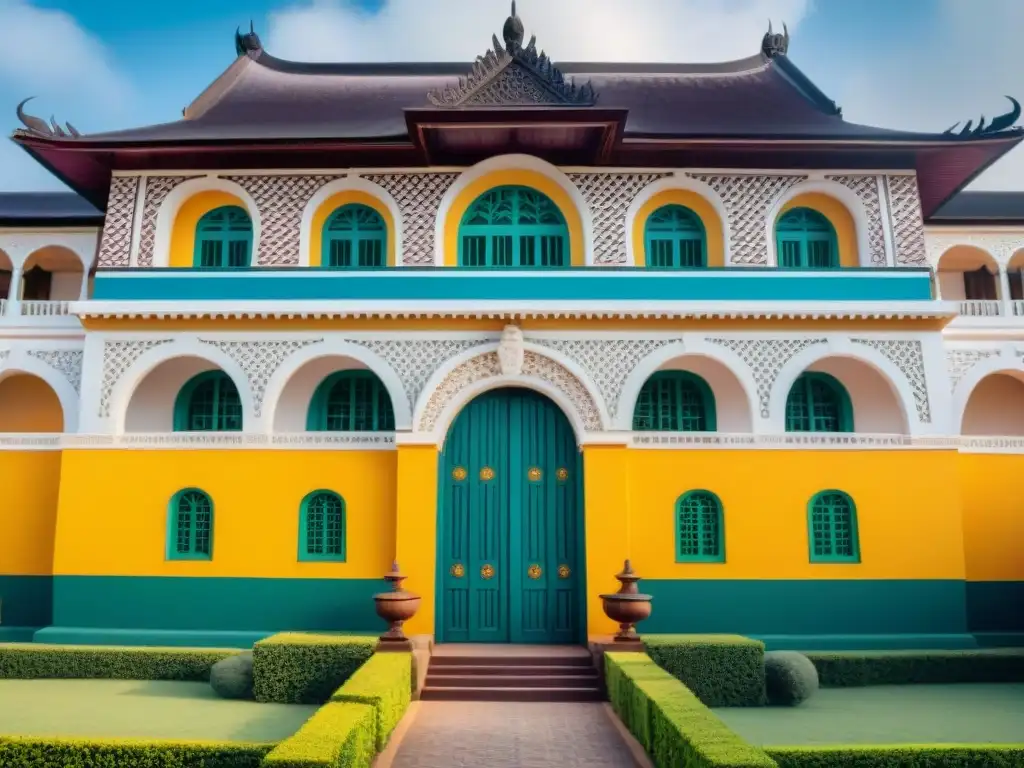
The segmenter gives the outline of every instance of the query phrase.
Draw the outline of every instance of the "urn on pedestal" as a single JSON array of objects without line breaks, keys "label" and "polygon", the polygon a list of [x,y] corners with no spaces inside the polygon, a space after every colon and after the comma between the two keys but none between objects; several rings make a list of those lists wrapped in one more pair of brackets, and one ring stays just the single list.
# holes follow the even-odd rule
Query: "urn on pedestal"
[{"label": "urn on pedestal", "polygon": [[380,638],[377,651],[410,651],[412,646],[403,629],[403,623],[413,617],[420,606],[421,597],[402,588],[402,583],[407,577],[402,573],[396,560],[391,571],[383,577],[392,585],[392,591],[375,594],[373,597],[377,614],[389,624],[389,628]]},{"label": "urn on pedestal", "polygon": [[635,624],[649,617],[652,609],[651,603],[652,599],[651,595],[639,593],[637,583],[641,578],[632,570],[631,561],[626,559],[623,570],[615,577],[620,583],[620,588],[616,593],[600,595],[605,614],[620,625],[620,629],[613,639],[616,644],[624,644],[642,651],[642,644],[635,628]]}]

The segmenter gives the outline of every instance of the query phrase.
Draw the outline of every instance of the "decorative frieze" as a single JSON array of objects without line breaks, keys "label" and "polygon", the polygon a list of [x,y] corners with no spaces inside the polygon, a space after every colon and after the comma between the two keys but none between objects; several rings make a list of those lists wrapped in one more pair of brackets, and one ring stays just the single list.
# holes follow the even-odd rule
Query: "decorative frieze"
[{"label": "decorative frieze", "polygon": [[142,355],[151,349],[162,345],[172,343],[174,339],[160,339],[156,340],[104,341],[102,365],[103,369],[98,415],[105,418],[110,416],[111,398],[113,390],[124,374]]},{"label": "decorative frieze", "polygon": [[783,367],[794,357],[813,345],[826,343],[826,338],[794,339],[743,339],[709,338],[706,341],[729,349],[738,355],[751,369],[757,389],[761,417],[767,419],[770,415],[770,401],[772,388]]},{"label": "decorative frieze", "polygon": [[923,351],[921,342],[916,340],[870,339],[852,339],[853,343],[869,347],[882,354],[900,370],[911,387],[918,417],[921,423],[930,423],[932,419],[931,415],[925,370]]},{"label": "decorative frieze", "polygon": [[884,267],[886,263],[885,237],[882,216],[882,207],[878,192],[878,176],[871,176],[838,175],[825,177],[830,180],[839,183],[851,190],[862,203],[867,219],[868,227],[867,231],[870,262],[872,266]]},{"label": "decorative frieze", "polygon": [[807,176],[791,175],[696,175],[692,177],[709,185],[720,197],[728,215],[729,241],[732,264],[763,265],[768,261],[767,225],[766,220],[768,210],[793,186],[807,180]]},{"label": "decorative frieze", "polygon": [[65,377],[74,389],[76,393],[81,391],[81,382],[84,353],[80,350],[31,350],[26,354],[44,362]]},{"label": "decorative frieze", "polygon": [[98,267],[105,268],[127,267],[130,263],[131,245],[140,177],[136,176],[115,176],[111,180],[101,242],[98,255]]},{"label": "decorative frieze", "polygon": [[638,194],[651,183],[669,177],[668,173],[575,173],[568,176],[579,190],[590,209],[593,220],[594,253],[593,264],[607,265],[627,263],[626,216],[629,208]]},{"label": "decorative frieze", "polygon": [[160,208],[168,195],[179,185],[196,176],[151,176],[146,179],[145,196],[143,206],[139,248],[137,263],[139,267],[153,267],[156,233],[156,223]]},{"label": "decorative frieze", "polygon": [[363,177],[382,187],[394,198],[402,213],[403,241],[402,262],[407,265],[429,266],[435,264],[435,236],[436,218],[442,198],[459,176],[453,173],[420,173],[396,174],[371,174]]},{"label": "decorative frieze", "polygon": [[959,383],[970,370],[977,364],[1000,354],[998,349],[946,349],[946,361],[951,383],[951,389],[955,391]]},{"label": "decorative frieze", "polygon": [[967,232],[948,234],[927,234],[925,241],[927,262],[935,268],[943,255],[950,249],[957,246],[967,246],[976,248],[988,254],[999,264],[1005,267],[1013,255],[1019,250],[1024,249],[1024,234],[992,234]]},{"label": "decorative frieze", "polygon": [[916,176],[904,175],[900,176],[887,176],[885,180],[887,186],[895,247],[896,265],[924,265],[926,261],[924,226],[918,186]]}]

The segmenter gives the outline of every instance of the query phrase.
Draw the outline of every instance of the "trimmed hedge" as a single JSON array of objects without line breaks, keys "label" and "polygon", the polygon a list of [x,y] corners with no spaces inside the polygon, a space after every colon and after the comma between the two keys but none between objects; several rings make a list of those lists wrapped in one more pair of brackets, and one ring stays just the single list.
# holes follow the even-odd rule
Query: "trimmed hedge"
[{"label": "trimmed hedge", "polygon": [[646,652],[657,664],[679,680],[708,707],[762,706],[765,702],[764,675],[764,643],[737,635],[649,635],[642,638]]},{"label": "trimmed hedge", "polygon": [[285,703],[323,703],[365,662],[372,656],[377,642],[377,638],[326,634],[281,633],[259,641],[253,647],[254,694],[257,701]]},{"label": "trimmed hedge", "polygon": [[609,698],[616,713],[630,731],[645,748],[657,768],[773,768],[777,765],[764,751],[747,743],[733,732],[678,680],[657,665],[644,653],[605,653],[605,677]]},{"label": "trimmed hedge", "polygon": [[0,737],[0,765],[4,768],[257,768],[274,745],[269,744],[124,740],[49,739],[20,737]]},{"label": "trimmed hedge", "polygon": [[83,678],[90,679],[168,680],[179,681],[208,681],[211,667],[217,662],[238,654],[240,650],[132,647],[82,646],[51,645],[27,643],[23,644],[0,644],[0,679],[33,679],[42,678],[65,679]]},{"label": "trimmed hedge", "polygon": [[404,715],[411,701],[413,678],[412,653],[387,652],[375,654],[346,681],[342,687],[331,696],[331,701],[368,704],[374,707],[376,720],[376,748],[378,752],[383,750],[391,734]]},{"label": "trimmed hedge", "polygon": [[373,707],[365,704],[346,702],[330,702],[319,709],[302,727],[296,734],[278,744],[267,756],[262,764],[266,768],[369,768],[376,755],[376,717]]},{"label": "trimmed hedge", "polygon": [[766,696],[768,704],[774,706],[797,706],[812,696],[819,689],[819,681],[817,671],[813,663],[803,654],[793,651],[775,651],[765,653],[765,678]]},{"label": "trimmed hedge", "polygon": [[767,747],[766,752],[773,757],[781,768],[1016,768],[1024,764],[1024,745],[950,745],[845,746],[827,747]]},{"label": "trimmed hedge", "polygon": [[994,649],[954,651],[813,652],[804,654],[816,665],[821,687],[847,687],[881,685],[1024,682],[1024,649]]}]

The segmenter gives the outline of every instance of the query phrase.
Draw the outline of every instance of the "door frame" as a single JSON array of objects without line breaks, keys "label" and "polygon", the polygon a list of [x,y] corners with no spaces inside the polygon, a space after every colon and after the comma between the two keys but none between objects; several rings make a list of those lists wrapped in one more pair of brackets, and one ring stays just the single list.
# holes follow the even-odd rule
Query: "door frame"
[{"label": "door frame", "polygon": [[[562,416],[573,435],[576,446],[576,457],[577,469],[575,477],[577,505],[576,514],[578,520],[576,545],[581,569],[579,584],[577,643],[586,645],[589,636],[587,623],[588,587],[588,575],[586,549],[586,528],[587,524],[584,477],[584,460],[582,447],[572,421],[559,404],[545,393],[534,389],[513,384],[504,385],[479,392],[463,404],[455,414],[448,425],[437,453],[437,465],[435,473],[438,478],[434,511],[436,533],[435,538],[434,643],[457,642],[444,639],[444,602],[443,595],[445,571],[443,565],[444,522],[442,518],[444,506],[444,480],[441,475],[445,463],[444,450],[451,432],[462,413],[475,399],[497,389],[526,389],[547,400]],[[493,643],[499,645],[512,643]]]}]

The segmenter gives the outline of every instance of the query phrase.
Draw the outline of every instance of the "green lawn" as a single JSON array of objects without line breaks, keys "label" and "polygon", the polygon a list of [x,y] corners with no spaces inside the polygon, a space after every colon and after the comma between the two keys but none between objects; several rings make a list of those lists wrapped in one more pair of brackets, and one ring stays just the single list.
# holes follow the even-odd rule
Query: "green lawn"
[{"label": "green lawn", "polygon": [[822,689],[799,707],[717,708],[713,711],[733,730],[753,744],[779,746],[860,744],[986,743],[1019,743],[1024,741],[1024,684],[960,684],[956,685],[917,685]]},{"label": "green lawn", "polygon": [[208,683],[153,681],[93,680],[0,680],[0,735],[213,740],[265,742],[278,741],[294,733],[316,710],[316,706],[273,704],[226,700],[216,697]]}]

